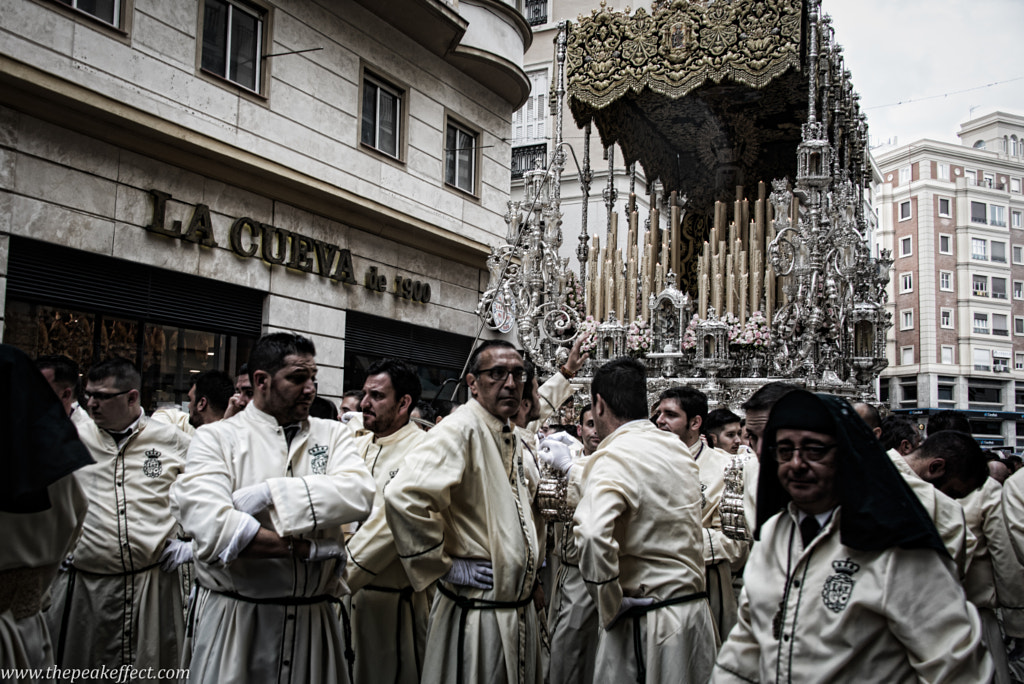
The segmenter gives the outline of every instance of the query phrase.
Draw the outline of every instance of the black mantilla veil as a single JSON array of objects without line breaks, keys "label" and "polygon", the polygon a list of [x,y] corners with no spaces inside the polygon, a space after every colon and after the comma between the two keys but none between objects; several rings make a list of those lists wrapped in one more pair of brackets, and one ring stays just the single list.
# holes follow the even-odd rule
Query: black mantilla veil
[{"label": "black mantilla veil", "polygon": [[76,429],[64,411],[63,405],[32,361],[21,351],[9,345],[0,344],[0,510],[13,513],[31,513],[49,509],[48,486],[79,468],[94,462],[86,447],[79,441]]},{"label": "black mantilla veil", "polygon": [[839,397],[796,390],[781,398],[772,408],[765,428],[760,461],[755,539],[760,539],[760,530],[766,521],[788,505],[791,498],[777,478],[778,465],[775,454],[776,430],[785,428],[810,430],[833,435],[839,446],[837,475],[834,479],[842,512],[839,523],[842,544],[855,549],[869,551],[899,547],[907,549],[932,548],[948,556],[948,552],[930,518],[872,432],[849,403]]}]

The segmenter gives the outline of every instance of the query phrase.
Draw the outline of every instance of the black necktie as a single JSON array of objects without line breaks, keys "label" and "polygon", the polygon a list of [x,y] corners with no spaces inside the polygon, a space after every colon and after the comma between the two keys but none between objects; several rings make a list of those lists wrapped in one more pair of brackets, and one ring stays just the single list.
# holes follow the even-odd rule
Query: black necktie
[{"label": "black necktie", "polygon": [[284,434],[286,438],[286,442],[289,447],[291,442],[295,436],[298,432],[301,426],[298,424],[292,424],[283,428]]},{"label": "black necktie", "polygon": [[808,514],[800,524],[800,530],[804,548],[808,547],[817,535],[821,528],[821,526],[816,517]]},{"label": "black necktie", "polygon": [[119,432],[107,430],[108,434],[112,437],[116,444],[118,444],[125,439],[132,433],[132,428],[125,429],[127,430]]}]

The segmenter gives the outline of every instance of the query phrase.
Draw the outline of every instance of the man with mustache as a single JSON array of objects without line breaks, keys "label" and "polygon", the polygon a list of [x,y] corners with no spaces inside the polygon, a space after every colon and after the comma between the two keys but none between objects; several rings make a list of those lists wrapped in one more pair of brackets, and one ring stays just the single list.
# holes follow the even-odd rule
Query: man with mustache
[{"label": "man with mustache", "polygon": [[348,541],[349,566],[348,583],[353,593],[351,612],[356,681],[418,684],[422,668],[430,603],[426,591],[414,591],[399,558],[384,511],[384,490],[403,466],[407,454],[414,450],[428,434],[409,419],[421,395],[421,383],[415,370],[406,363],[391,358],[375,362],[368,370],[361,401],[363,427],[368,431],[357,438],[358,450],[376,483],[372,514]]},{"label": "man with mustache", "polygon": [[290,333],[274,333],[262,336],[253,347],[248,366],[254,391],[253,400],[237,416],[198,428],[190,448],[185,472],[171,489],[184,529],[193,536],[198,588],[190,627],[193,634],[189,681],[198,682],[302,681],[317,684],[349,681],[341,646],[343,638],[334,604],[349,591],[344,581],[345,558],[341,525],[367,518],[373,498],[374,482],[358,454],[349,430],[340,422],[307,417],[316,389],[315,347],[309,339]]},{"label": "man with mustache", "polygon": [[430,430],[385,490],[385,510],[398,552],[414,590],[422,591],[436,581],[438,593],[431,612],[422,682],[514,682],[538,684],[543,680],[538,615],[532,598],[541,561],[522,446],[510,420],[519,410],[527,374],[523,358],[509,342],[489,339],[476,348],[470,357],[466,381],[473,398]]}]

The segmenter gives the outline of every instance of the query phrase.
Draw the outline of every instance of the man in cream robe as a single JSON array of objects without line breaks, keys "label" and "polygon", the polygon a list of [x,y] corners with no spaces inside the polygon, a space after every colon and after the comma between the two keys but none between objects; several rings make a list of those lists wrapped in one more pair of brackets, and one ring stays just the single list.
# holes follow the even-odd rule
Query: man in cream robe
[{"label": "man in cream robe", "polygon": [[385,508],[396,546],[414,590],[421,591],[440,579],[429,622],[423,682],[503,682],[533,684],[543,681],[538,619],[532,596],[541,561],[521,443],[508,419],[519,410],[525,376],[524,361],[508,342],[488,340],[473,351],[465,380],[472,394],[470,401],[432,428],[415,452],[408,454],[402,468],[385,490]]},{"label": "man in cream robe", "polygon": [[762,681],[883,682],[985,682],[992,675],[991,659],[980,645],[981,631],[976,610],[967,602],[957,578],[948,569],[945,548],[923,508],[894,469],[866,426],[843,399],[801,391],[789,392],[774,405],[764,433],[758,496],[758,529],[745,576],[738,623],[721,649],[712,680],[715,684]]},{"label": "man in cream robe", "polygon": [[361,402],[362,420],[348,423],[361,423],[368,431],[357,439],[358,450],[375,481],[376,487],[371,515],[347,542],[349,561],[348,583],[352,592],[351,613],[356,682],[419,684],[425,652],[429,604],[427,591],[414,591],[399,558],[384,511],[384,490],[403,466],[407,454],[414,451],[428,434],[410,420],[410,413],[420,399],[421,387],[416,371],[403,362],[387,359],[376,363],[368,369]]},{"label": "man in cream robe", "polygon": [[1024,467],[1007,479],[1003,485],[1002,499],[1003,515],[1014,551],[1019,562],[1024,564]]},{"label": "man in cream robe", "polygon": [[705,682],[710,675],[718,643],[707,599],[702,552],[701,502],[698,466],[676,436],[658,429],[647,419],[646,372],[641,362],[622,357],[605,364],[596,373],[590,386],[595,420],[601,443],[582,473],[583,491],[574,519],[581,573],[598,608],[602,628],[597,652],[596,677],[608,682]]},{"label": "man in cream robe", "polygon": [[[593,681],[600,627],[596,604],[588,591],[579,569],[579,555],[576,545],[572,521],[555,525],[552,555],[557,561],[557,569],[550,598],[548,627],[551,639],[551,657],[548,669],[548,684],[589,684]],[[578,424],[578,433],[583,448],[577,449],[570,446],[571,461],[567,476],[567,497],[569,505],[574,507],[578,504],[581,494],[582,471],[600,443],[593,418],[592,406],[588,404],[581,409]]]},{"label": "man in cream robe", "polygon": [[253,348],[248,365],[255,394],[242,413],[198,429],[189,450],[187,468],[172,489],[184,529],[194,537],[198,590],[190,622],[192,650],[189,681],[203,683],[249,682],[344,683],[350,679],[341,649],[345,640],[333,604],[348,591],[344,581],[344,554],[341,524],[364,519],[369,513],[375,485],[343,423],[307,417],[315,391],[315,349],[311,340],[289,333],[263,335]]},{"label": "man in cream robe", "polygon": [[689,454],[698,465],[700,476],[704,558],[707,590],[711,609],[720,641],[726,637],[736,621],[737,601],[733,586],[733,568],[740,570],[745,562],[749,549],[748,542],[727,537],[723,532],[719,509],[725,489],[725,471],[733,462],[734,455],[708,446],[701,437],[703,423],[708,413],[707,397],[701,392],[693,388],[682,386],[665,390],[660,396],[657,411],[659,429],[673,433],[680,439]]},{"label": "man in cream robe", "polygon": [[1002,487],[996,479],[988,478],[982,487],[961,500],[969,528],[978,540],[964,583],[968,600],[978,607],[983,624],[985,640],[994,662],[996,673],[995,684],[1011,684],[1007,654],[996,615],[997,610],[1002,619],[1002,628],[1006,635],[1019,641],[1024,638],[1024,567],[1017,559],[1011,544],[1002,507]]},{"label": "man in cream robe", "polygon": [[94,366],[86,376],[86,411],[78,410],[71,414],[80,438],[96,462],[76,472],[76,478],[90,501],[81,537],[73,550],[70,569],[58,575],[53,588],[53,602],[46,615],[56,645],[56,665],[68,668],[120,667],[126,665],[157,670],[178,667],[184,635],[182,590],[177,567],[191,559],[191,546],[178,538],[181,533],[170,509],[170,488],[183,469],[189,438],[175,427],[148,419],[140,405],[141,376],[131,363],[123,359],[113,359]]}]

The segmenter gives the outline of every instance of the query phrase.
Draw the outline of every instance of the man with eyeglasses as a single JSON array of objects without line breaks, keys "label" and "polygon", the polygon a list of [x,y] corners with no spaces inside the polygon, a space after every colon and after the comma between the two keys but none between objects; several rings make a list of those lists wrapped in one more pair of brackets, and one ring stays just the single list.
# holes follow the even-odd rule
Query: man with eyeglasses
[{"label": "man with eyeglasses", "polygon": [[488,339],[471,353],[466,379],[472,399],[432,428],[385,490],[385,509],[389,526],[413,589],[420,592],[435,582],[438,592],[431,612],[422,683],[441,682],[516,682],[531,684],[543,681],[538,616],[532,599],[541,560],[521,442],[510,421],[520,408],[526,373],[522,356],[509,342]]},{"label": "man with eyeglasses", "polygon": [[185,531],[193,535],[198,588],[189,625],[192,635],[189,681],[204,683],[288,681],[318,684],[350,681],[342,647],[345,642],[335,607],[346,593],[342,524],[364,520],[370,511],[375,485],[346,427],[338,421],[308,417],[316,389],[317,368],[312,340],[283,331],[262,336],[253,347],[248,366],[254,392],[253,399],[239,415],[197,429],[188,454],[188,466],[171,491]]},{"label": "man with eyeglasses", "polygon": [[54,583],[52,604],[46,617],[55,640],[56,666],[68,668],[93,668],[104,666],[115,670],[123,666],[169,668],[178,667],[184,635],[182,593],[177,568],[191,559],[191,545],[179,538],[180,530],[170,509],[170,488],[183,469],[190,438],[171,425],[150,420],[140,405],[141,376],[133,364],[117,357],[97,364],[88,372],[84,391],[85,407],[71,414],[80,438],[96,462],[75,473],[90,502],[83,529],[66,569]]},{"label": "man with eyeglasses", "polygon": [[[977,545],[977,539],[968,527],[965,513],[960,503],[924,479],[911,463],[911,454],[915,453],[921,442],[917,428],[904,416],[890,415],[883,421],[881,443],[882,447],[888,449],[887,454],[930,517],[948,551],[957,578],[963,579]],[[921,472],[927,475],[927,468]]]},{"label": "man with eyeglasses", "polygon": [[982,645],[978,611],[967,602],[961,584],[948,569],[945,547],[923,508],[890,462],[867,426],[844,399],[797,389],[778,400],[772,409],[763,433],[755,539],[747,566],[737,625],[720,651],[711,683],[717,684],[762,681],[871,682],[987,682],[992,676],[992,660]]}]

